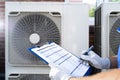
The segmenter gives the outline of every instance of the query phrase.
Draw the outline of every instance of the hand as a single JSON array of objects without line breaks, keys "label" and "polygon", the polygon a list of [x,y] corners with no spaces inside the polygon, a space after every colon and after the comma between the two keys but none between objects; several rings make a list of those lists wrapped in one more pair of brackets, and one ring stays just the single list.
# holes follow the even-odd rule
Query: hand
[{"label": "hand", "polygon": [[58,67],[51,64],[48,65],[52,68],[51,69],[49,75],[49,76],[51,79],[52,80],[69,80],[70,76],[66,73],[63,71],[59,69],[58,68]]},{"label": "hand", "polygon": [[102,58],[95,53],[96,52],[91,51],[87,54],[89,55],[84,55],[84,51],[85,52],[84,50],[80,56],[81,59],[88,61],[91,65],[92,66],[99,69],[109,69],[110,67],[110,62],[109,58]]}]

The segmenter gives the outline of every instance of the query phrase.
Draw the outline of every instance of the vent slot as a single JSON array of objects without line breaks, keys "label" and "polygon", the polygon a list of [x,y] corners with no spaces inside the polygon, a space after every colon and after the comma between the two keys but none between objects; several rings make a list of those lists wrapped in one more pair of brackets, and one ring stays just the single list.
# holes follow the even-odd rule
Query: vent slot
[{"label": "vent slot", "polygon": [[11,12],[10,11],[9,16],[17,16],[21,13],[19,12]]},{"label": "vent slot", "polygon": [[48,74],[20,74],[19,76],[19,73],[17,77],[17,74],[9,74],[13,76],[9,76],[8,80],[50,80],[50,79]]},{"label": "vent slot", "polygon": [[12,78],[17,78],[21,75],[17,74],[10,74],[9,77]]},{"label": "vent slot", "polygon": [[52,16],[60,16],[62,15],[58,12],[50,12],[48,13]]}]

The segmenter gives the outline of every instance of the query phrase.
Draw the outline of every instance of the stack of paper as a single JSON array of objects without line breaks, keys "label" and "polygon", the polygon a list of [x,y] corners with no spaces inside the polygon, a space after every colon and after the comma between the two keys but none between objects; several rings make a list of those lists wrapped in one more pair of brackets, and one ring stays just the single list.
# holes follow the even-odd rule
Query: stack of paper
[{"label": "stack of paper", "polygon": [[40,47],[30,48],[29,50],[33,52],[33,54],[34,54],[43,59],[43,60],[49,64],[50,63],[51,63],[55,65],[59,66],[60,69],[63,70],[67,73],[71,75],[72,76],[84,76],[89,70],[90,66],[86,65],[82,63],[83,61],[69,52],[64,49],[55,43],[49,43],[51,44],[46,44]]}]

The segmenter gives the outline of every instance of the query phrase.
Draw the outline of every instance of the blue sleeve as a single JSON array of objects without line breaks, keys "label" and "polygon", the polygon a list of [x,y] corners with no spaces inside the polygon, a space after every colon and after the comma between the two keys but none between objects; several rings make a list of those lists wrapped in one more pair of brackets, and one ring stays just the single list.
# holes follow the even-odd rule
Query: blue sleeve
[{"label": "blue sleeve", "polygon": [[118,53],[118,57],[117,55],[118,59],[117,57],[118,64],[118,68],[120,68],[120,46],[119,44]]}]

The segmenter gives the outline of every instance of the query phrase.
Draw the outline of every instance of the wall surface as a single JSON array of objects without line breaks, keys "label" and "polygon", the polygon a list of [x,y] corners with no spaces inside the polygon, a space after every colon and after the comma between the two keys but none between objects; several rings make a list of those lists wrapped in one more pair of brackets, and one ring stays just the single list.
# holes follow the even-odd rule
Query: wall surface
[{"label": "wall surface", "polygon": [[58,2],[63,2],[65,0],[5,0],[8,1],[42,1],[43,2],[48,1],[46,2],[50,1],[49,2],[53,1]]},{"label": "wall surface", "polygon": [[5,2],[2,0],[0,0],[0,80],[5,80],[4,76],[5,72],[5,28],[4,23],[5,21],[4,20],[5,16],[4,18],[5,12]]},{"label": "wall surface", "polygon": [[4,30],[5,27],[4,26],[4,16],[5,12],[4,11],[5,9],[4,2],[0,2],[0,72],[4,72],[4,66],[5,54],[4,56],[5,50],[5,43],[4,45],[5,41]]}]

